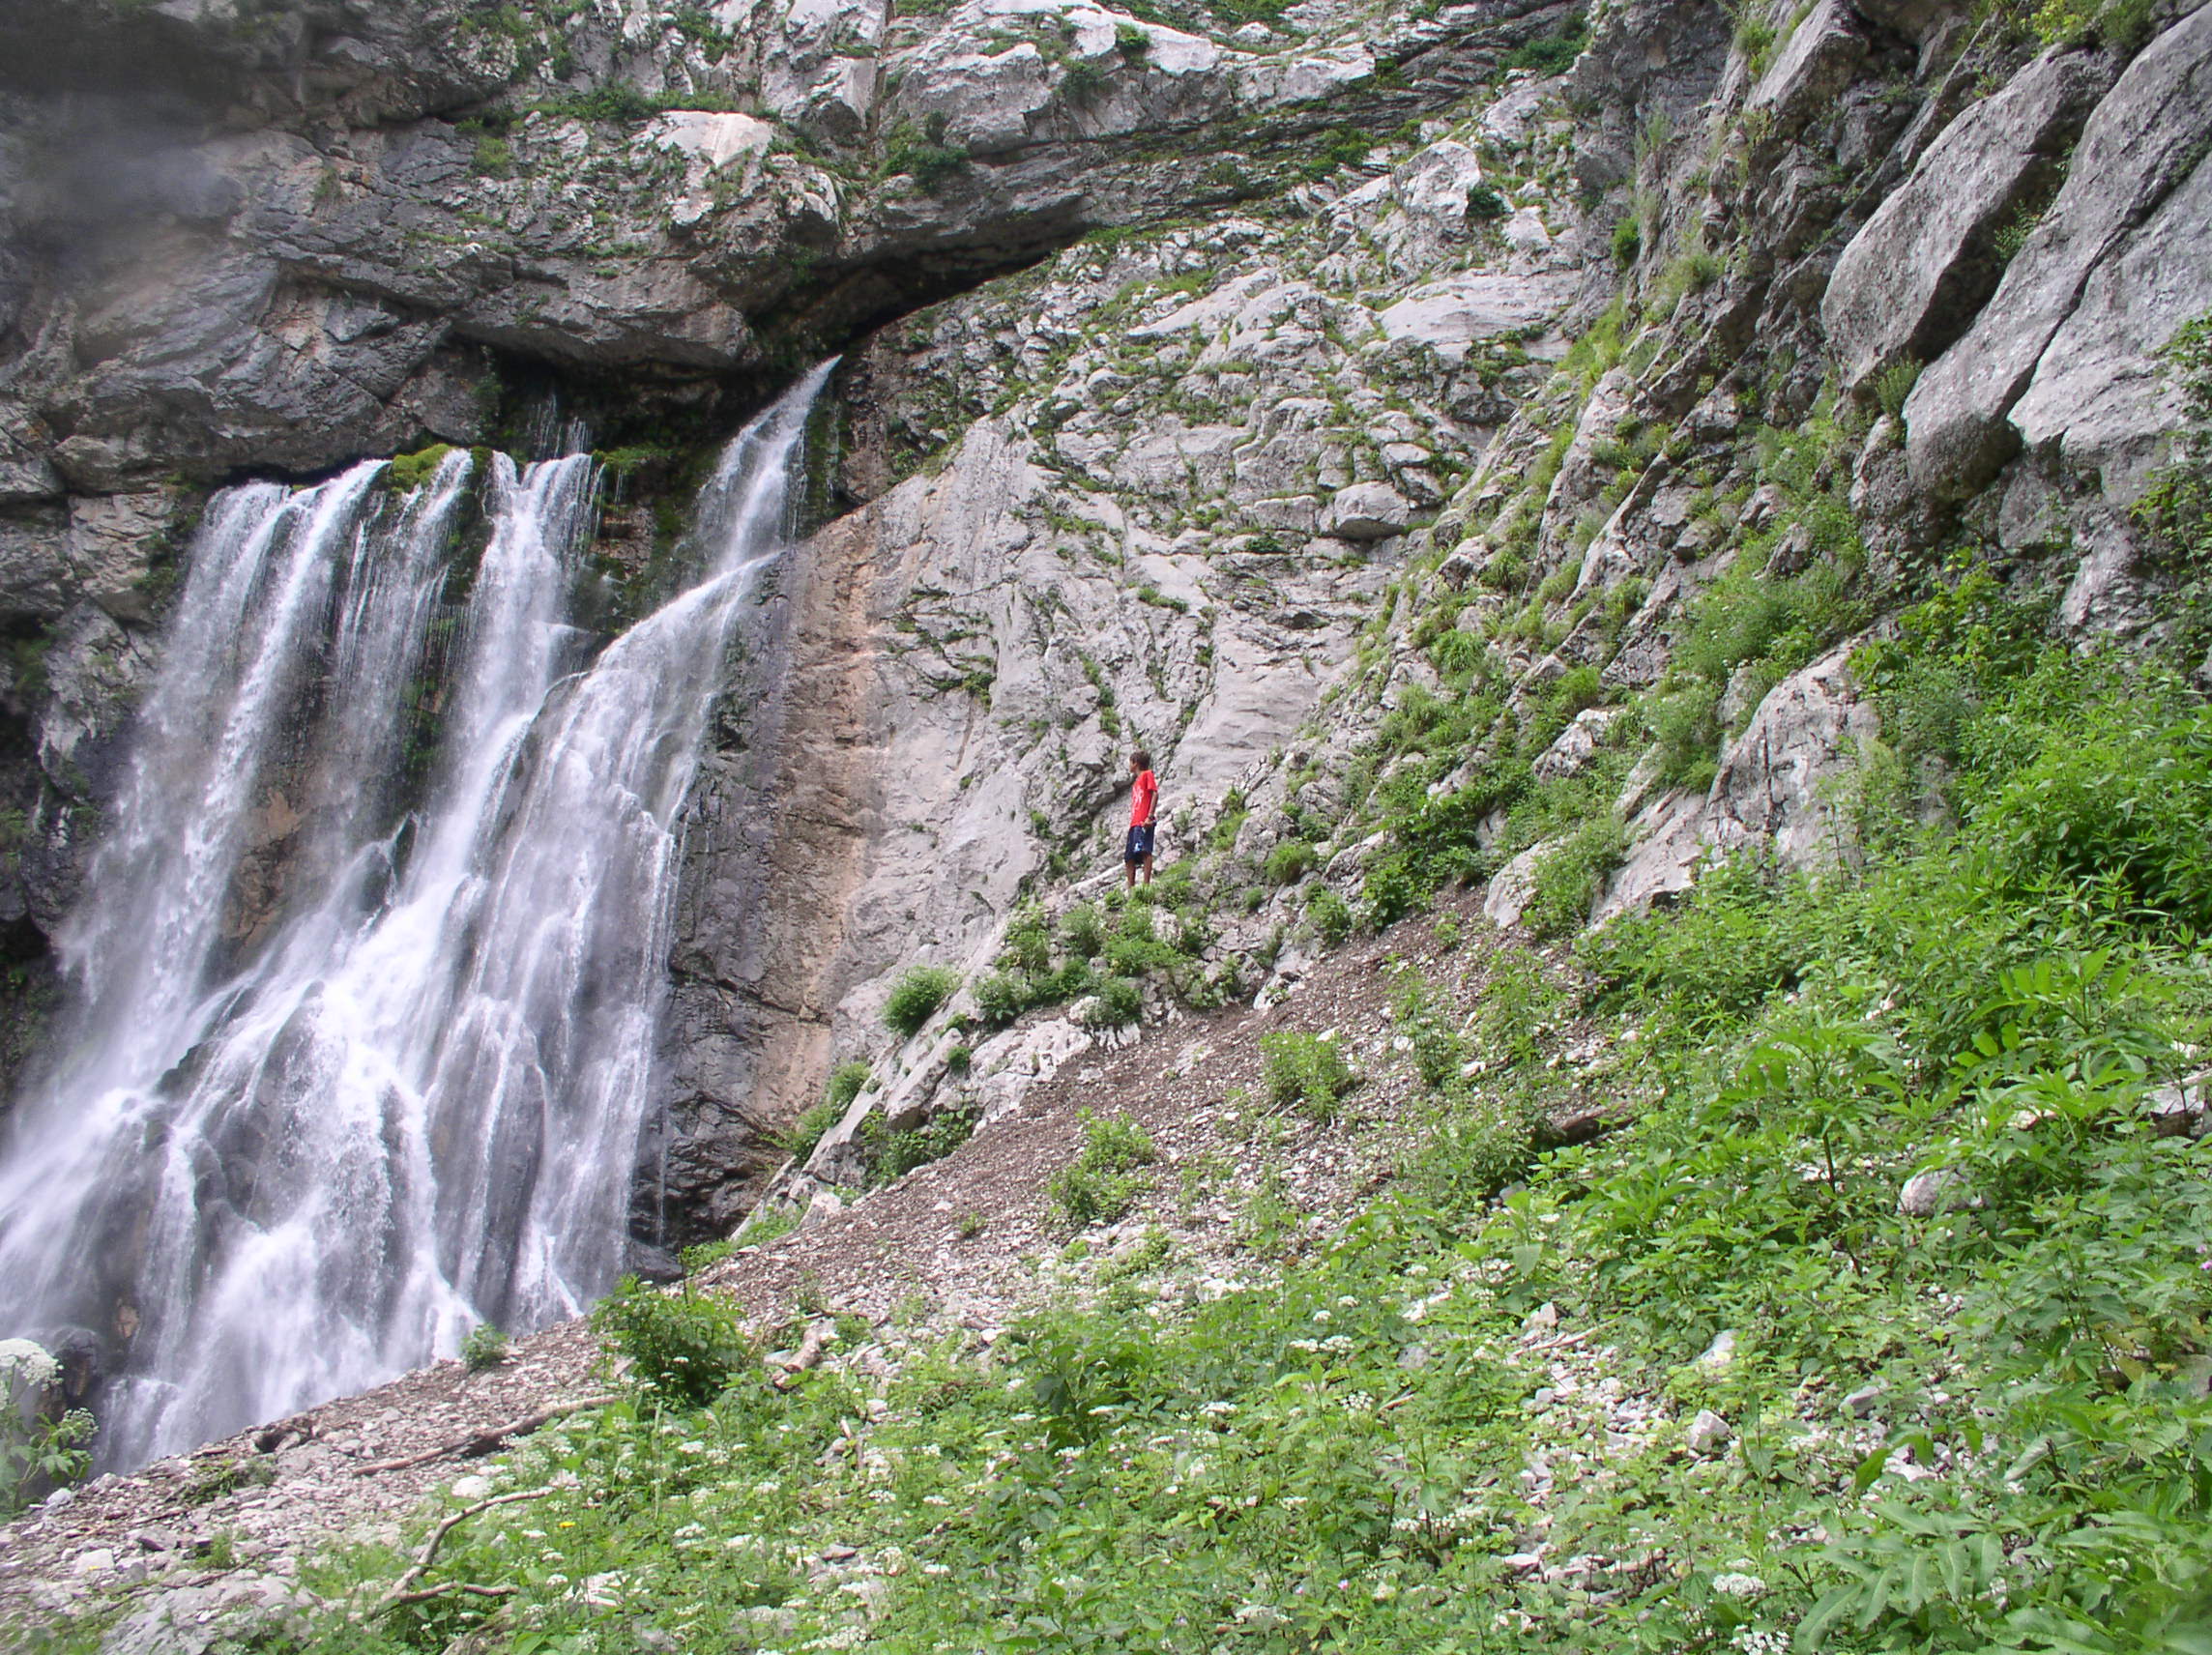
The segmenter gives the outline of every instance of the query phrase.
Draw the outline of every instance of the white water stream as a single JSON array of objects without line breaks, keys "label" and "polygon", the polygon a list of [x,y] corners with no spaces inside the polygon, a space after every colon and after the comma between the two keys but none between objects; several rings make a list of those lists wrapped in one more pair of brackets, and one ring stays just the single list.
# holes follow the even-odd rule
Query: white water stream
[{"label": "white water stream", "polygon": [[[611,1285],[623,1256],[678,873],[678,827],[737,611],[787,539],[804,428],[826,363],[739,435],[701,496],[692,540],[699,582],[597,653],[563,618],[593,512],[593,464],[581,454],[517,469],[499,456],[484,486],[491,537],[460,608],[446,606],[448,546],[472,480],[462,453],[396,507],[369,462],[316,487],[238,486],[211,503],[83,903],[60,942],[72,997],[45,1077],[15,1104],[0,1172],[0,1336],[90,1326],[121,1356],[102,1408],[101,1464],[122,1468],[371,1384],[456,1347],[480,1321],[523,1330],[576,1312]],[[434,752],[419,751],[423,695],[436,692]]]}]

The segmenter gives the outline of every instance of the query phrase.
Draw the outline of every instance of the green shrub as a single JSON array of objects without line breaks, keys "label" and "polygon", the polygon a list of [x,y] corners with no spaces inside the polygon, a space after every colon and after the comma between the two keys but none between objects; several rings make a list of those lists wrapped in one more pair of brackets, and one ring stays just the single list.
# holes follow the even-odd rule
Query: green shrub
[{"label": "green shrub", "polygon": [[1309,842],[1294,839],[1280,842],[1269,851],[1264,865],[1264,873],[1270,883],[1280,886],[1297,884],[1313,871],[1318,861],[1318,848]]},{"label": "green shrub", "polygon": [[1010,1023],[1034,1006],[1048,1002],[1035,980],[1018,973],[995,972],[984,975],[976,984],[974,996],[980,1019],[986,1027],[1001,1027]]},{"label": "green shrub", "polygon": [[1368,865],[1362,885],[1361,921],[1371,930],[1380,931],[1419,909],[1431,893],[1412,853],[1401,849],[1378,857]]},{"label": "green shrub", "polygon": [[1263,1057],[1265,1078],[1271,1100],[1279,1106],[1295,1106],[1316,1122],[1326,1123],[1336,1118],[1339,1103],[1358,1083],[1334,1037],[1296,1031],[1283,1031],[1261,1036],[1259,1044]]},{"label": "green shrub", "polygon": [[1586,821],[1538,860],[1534,869],[1532,894],[1522,918],[1538,936],[1555,936],[1586,924],[1592,906],[1610,875],[1620,865],[1627,844],[1626,829],[1617,817],[1609,812]]},{"label": "green shrub", "polygon": [[1461,1070],[1467,1060],[1466,1046],[1448,1008],[1416,969],[1403,970],[1392,1006],[1397,1029],[1410,1044],[1413,1066],[1426,1087],[1433,1091],[1454,1090],[1461,1083]]},{"label": "green shrub", "polygon": [[735,1237],[724,1237],[687,1246],[680,1252],[679,1259],[685,1276],[696,1276],[728,1259],[737,1251],[738,1243]]},{"label": "green shrub", "polygon": [[918,131],[909,121],[895,128],[885,147],[885,176],[909,175],[925,193],[937,193],[945,185],[967,170],[969,163],[968,150],[946,140],[947,118],[941,112],[932,112]]},{"label": "green shrub", "polygon": [[1489,652],[1478,635],[1454,626],[1440,633],[1429,647],[1430,657],[1440,676],[1448,681],[1488,677]]},{"label": "green shrub", "polygon": [[1529,70],[1545,75],[1558,74],[1572,66],[1586,44],[1586,26],[1579,14],[1557,33],[1528,42],[1505,54],[1501,65],[1508,70]]},{"label": "green shrub", "polygon": [[593,1309],[592,1322],[605,1351],[629,1363],[629,1378],[646,1399],[663,1406],[698,1407],[709,1403],[723,1390],[750,1355],[734,1308],[720,1297],[687,1287],[675,1293],[662,1292],[632,1276],[625,1276],[613,1293]]},{"label": "green shrub", "polygon": [[1318,887],[1306,903],[1306,915],[1324,943],[1332,946],[1342,944],[1351,935],[1354,926],[1353,915],[1340,894],[1326,886]]},{"label": "green shrub", "polygon": [[1105,970],[1117,976],[1139,977],[1152,971],[1172,969],[1183,963],[1179,950],[1156,937],[1153,906],[1132,903],[1104,947]]},{"label": "green shrub", "polygon": [[1151,39],[1147,31],[1133,23],[1118,22],[1115,28],[1115,41],[1118,51],[1130,62],[1142,62],[1150,50]]},{"label": "green shrub", "polygon": [[1036,975],[1049,972],[1051,964],[1052,934],[1041,908],[1033,902],[1024,903],[1009,921],[997,964],[1002,971]]},{"label": "green shrub", "polygon": [[864,1184],[870,1188],[880,1187],[917,1168],[946,1156],[972,1137],[977,1119],[972,1111],[946,1108],[915,1129],[892,1132],[880,1116],[873,1116],[861,1125],[860,1147]]},{"label": "green shrub", "polygon": [[1479,183],[1469,188],[1466,194],[1466,215],[1470,219],[1488,220],[1506,217],[1511,211],[1510,205],[1494,187]]},{"label": "green shrub", "polygon": [[872,1068],[865,1060],[853,1060],[836,1066],[826,1084],[824,1101],[840,1117],[867,1087],[872,1078]]},{"label": "green shrub", "polygon": [[1094,904],[1081,904],[1071,908],[1063,915],[1060,923],[1059,936],[1062,948],[1075,958],[1085,960],[1095,959],[1104,947],[1105,928],[1103,915]]},{"label": "green shrub", "polygon": [[1143,994],[1141,984],[1133,978],[1122,976],[1110,976],[1098,982],[1094,990],[1095,1003],[1087,1020],[1096,1027],[1121,1027],[1136,1023],[1143,1013]]},{"label": "green shrub", "polygon": [[729,1242],[732,1253],[741,1248],[767,1245],[797,1230],[804,1218],[803,1211],[795,1204],[757,1206]]},{"label": "green shrub", "polygon": [[1916,358],[1906,357],[1888,365],[1874,378],[1874,390],[1877,403],[1885,414],[1893,418],[1900,418],[1921,370],[1921,364]]},{"label": "green shrub", "polygon": [[947,968],[918,966],[908,969],[893,986],[882,1013],[885,1024],[902,1036],[913,1037],[952,997],[962,984],[959,973]]},{"label": "green shrub", "polygon": [[1640,255],[1642,248],[1642,227],[1640,216],[1632,212],[1622,216],[1615,224],[1610,240],[1611,252],[1616,264],[1624,269],[1634,264]]},{"label": "green shrub", "polygon": [[1103,67],[1088,59],[1073,58],[1064,65],[1060,84],[1062,98],[1072,103],[1085,103],[1101,94],[1110,84],[1111,78]]},{"label": "green shrub", "polygon": [[849,1096],[845,1102],[836,1102],[833,1097],[825,1097],[824,1101],[809,1107],[776,1141],[776,1147],[797,1162],[804,1162],[830,1128],[838,1123],[852,1104]]},{"label": "green shrub", "polygon": [[1488,1101],[1456,1109],[1446,1116],[1409,1157],[1403,1174],[1412,1191],[1445,1211],[1467,1211],[1490,1201],[1510,1184],[1528,1176],[1535,1160],[1536,1146],[1531,1124],[1524,1113],[1505,1105]]},{"label": "green shrub", "polygon": [[1075,1160],[1051,1177],[1046,1194],[1064,1226],[1073,1230],[1114,1221],[1125,1214],[1149,1183],[1142,1170],[1157,1159],[1154,1144],[1141,1126],[1125,1118],[1102,1118],[1086,1109],[1078,1116],[1084,1141]]},{"label": "green shrub", "polygon": [[460,1349],[460,1357],[467,1372],[480,1373],[504,1365],[509,1357],[510,1343],[507,1334],[495,1325],[487,1322],[473,1328],[463,1340]]},{"label": "green shrub", "polygon": [[2062,721],[2039,754],[2002,784],[1977,812],[1973,836],[1991,845],[2015,889],[2026,892],[2055,878],[2095,889],[2120,912],[2168,921],[2202,934],[2212,923],[2212,712],[2187,707],[2178,689],[2098,700]]}]

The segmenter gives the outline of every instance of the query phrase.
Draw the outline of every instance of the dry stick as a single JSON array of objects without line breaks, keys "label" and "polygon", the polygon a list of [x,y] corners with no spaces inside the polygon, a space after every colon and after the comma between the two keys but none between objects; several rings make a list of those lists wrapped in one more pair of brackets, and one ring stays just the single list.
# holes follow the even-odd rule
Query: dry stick
[{"label": "dry stick", "polygon": [[560,1404],[485,1430],[409,1455],[352,1467],[352,1475],[360,1476],[409,1468],[446,1458],[474,1458],[492,1453],[512,1437],[528,1435],[553,1420],[579,1411],[608,1406],[622,1399],[617,1394],[609,1393]]},{"label": "dry stick", "polygon": [[456,1582],[420,1592],[413,1589],[433,1561],[442,1543],[453,1528],[468,1519],[495,1507],[544,1497],[554,1492],[550,1487],[506,1493],[480,1500],[447,1516],[431,1530],[416,1559],[370,1609],[356,1617],[364,1619],[380,1614],[404,1602],[417,1601],[453,1588],[487,1596],[506,1596],[513,1588],[475,1587]]}]

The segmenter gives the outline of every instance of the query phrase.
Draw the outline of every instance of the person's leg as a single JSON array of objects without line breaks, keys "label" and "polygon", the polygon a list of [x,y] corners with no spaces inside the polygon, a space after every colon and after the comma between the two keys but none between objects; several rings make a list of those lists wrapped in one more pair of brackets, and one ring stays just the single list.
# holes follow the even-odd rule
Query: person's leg
[{"label": "person's leg", "polygon": [[1149,886],[1152,883],[1153,873],[1153,855],[1149,849],[1143,860],[1144,883]]}]

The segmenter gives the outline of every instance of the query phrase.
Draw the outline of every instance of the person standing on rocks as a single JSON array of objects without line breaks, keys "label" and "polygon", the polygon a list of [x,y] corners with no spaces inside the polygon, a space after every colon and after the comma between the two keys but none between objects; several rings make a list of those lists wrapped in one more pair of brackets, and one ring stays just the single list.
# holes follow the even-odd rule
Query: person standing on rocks
[{"label": "person standing on rocks", "polygon": [[1124,854],[1125,888],[1133,890],[1141,865],[1145,885],[1152,884],[1155,819],[1158,786],[1148,751],[1140,748],[1131,753],[1129,764],[1132,779],[1132,808]]}]

